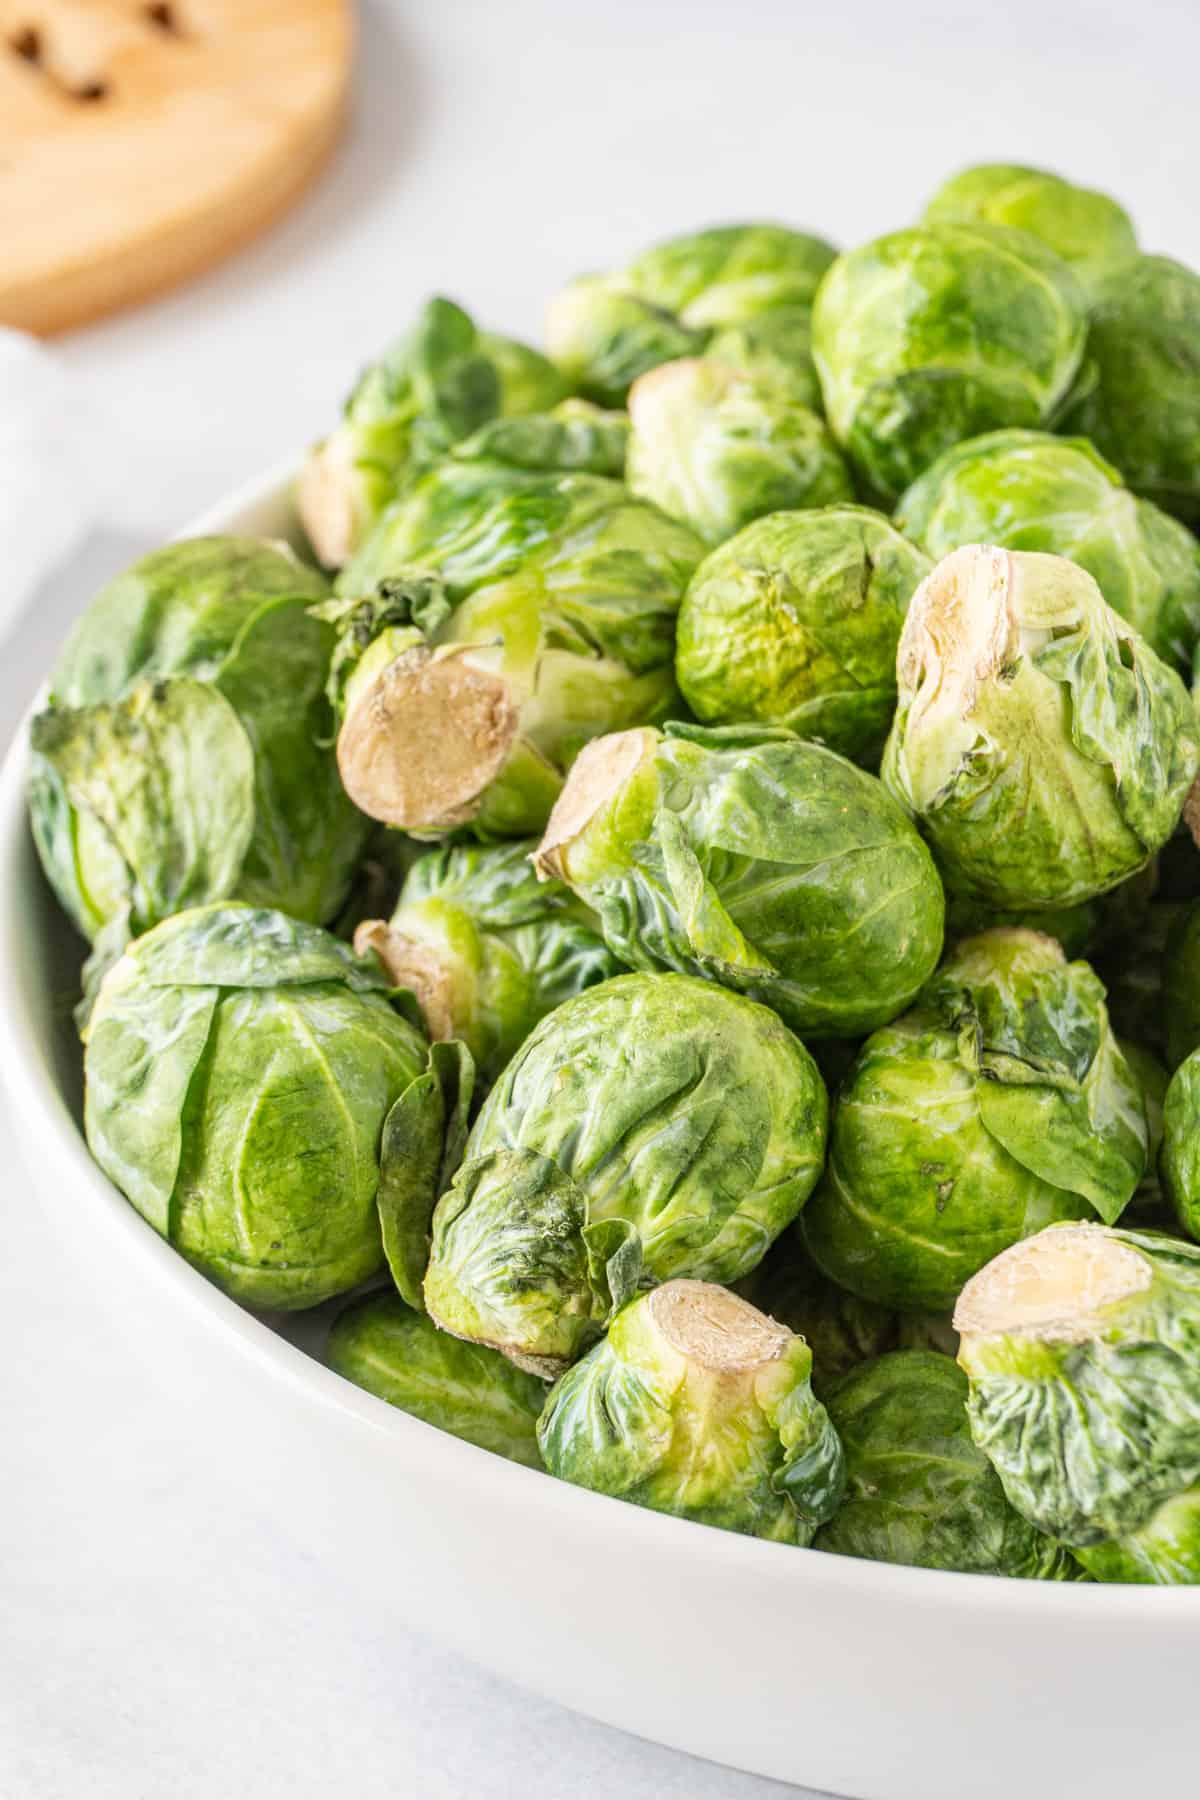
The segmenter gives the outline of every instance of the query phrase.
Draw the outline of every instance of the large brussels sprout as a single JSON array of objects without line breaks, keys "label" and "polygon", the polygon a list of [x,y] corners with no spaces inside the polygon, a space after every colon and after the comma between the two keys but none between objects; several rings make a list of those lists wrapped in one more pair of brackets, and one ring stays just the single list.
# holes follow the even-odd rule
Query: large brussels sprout
[{"label": "large brussels sprout", "polygon": [[596,1338],[613,1310],[637,1289],[679,1276],[730,1282],[747,1273],[800,1210],[821,1170],[827,1121],[826,1094],[810,1055],[771,1011],[708,983],[679,975],[619,976],[564,1003],[538,1026],[495,1084],[474,1125],[453,1186],[438,1205],[424,1294],[435,1322],[459,1336],[492,1345],[535,1372],[556,1374]]},{"label": "large brussels sprout", "polygon": [[[1125,1578],[1106,1570],[1105,1540],[1117,1540],[1165,1581],[1196,1579],[1197,1551],[1192,1491],[1200,1480],[1200,1248],[1165,1236],[1082,1224],[1052,1227],[996,1259],[966,1286],[955,1311],[961,1338],[959,1360],[970,1381],[969,1415],[973,1437],[997,1469],[1011,1503],[1035,1525],[1072,1546],[1090,1570],[1092,1546],[1102,1549],[1093,1571],[1102,1579]],[[1170,1541],[1179,1527],[1193,1540],[1181,1559]],[[1171,1570],[1178,1557],[1186,1571]],[[1161,1510],[1175,1502],[1172,1518]]]},{"label": "large brussels sprout", "polygon": [[962,440],[1003,426],[1039,427],[1050,420],[1077,372],[1084,347],[1087,302],[1071,268],[1035,237],[999,226],[937,224],[893,233],[840,257],[821,284],[814,306],[812,349],[832,430],[874,492],[892,500],[943,452]]},{"label": "large brussels sprout", "polygon": [[542,1467],[535,1427],[546,1397],[545,1383],[488,1348],[464,1342],[438,1330],[426,1316],[411,1309],[395,1293],[379,1292],[353,1302],[336,1318],[328,1340],[327,1359],[331,1367],[357,1385],[418,1418],[471,1443],[533,1468]]},{"label": "large brussels sprout", "polygon": [[688,358],[662,365],[636,381],[628,397],[631,426],[626,475],[630,490],[687,524],[709,543],[720,543],[755,518],[787,508],[817,507],[854,497],[848,471],[824,422],[806,406],[796,401],[789,386],[762,374],[740,370],[712,358]]},{"label": "large brussels sprout", "polygon": [[909,1348],[882,1355],[849,1372],[826,1396],[826,1404],[846,1460],[846,1492],[836,1515],[817,1532],[813,1547],[837,1554],[935,1569],[1053,1580],[1078,1580],[1080,1569],[1068,1551],[1032,1526],[1011,1506],[987,1457],[972,1441],[966,1410],[968,1381],[952,1359],[931,1351]]},{"label": "large brussels sprout", "polygon": [[421,1253],[444,1164],[461,1146],[462,1115],[470,1098],[470,1067],[446,1045],[434,1050],[389,1003],[390,984],[374,959],[361,961],[329,934],[275,911],[218,904],[176,915],[133,943],[107,972],[86,1032],[85,1128],[92,1155],[147,1221],[220,1287],[249,1305],[288,1310],[310,1307],[353,1287],[383,1267],[385,1251],[400,1281],[406,1260]]},{"label": "large brussels sprout", "polygon": [[693,575],[679,613],[675,670],[683,697],[699,719],[712,725],[750,721],[785,725],[858,761],[876,760],[887,734],[896,702],[896,650],[909,600],[931,567],[929,560],[879,513],[853,504],[778,514],[757,520],[708,556]]},{"label": "large brussels sprout", "polygon": [[851,1291],[886,1305],[934,1311],[952,1306],[965,1280],[1008,1245],[1053,1221],[1092,1217],[1115,1221],[1137,1187],[1147,1165],[1148,1131],[1143,1091],[1110,1032],[1102,985],[1085,962],[1068,963],[1055,941],[1018,928],[983,933],[958,945],[921,995],[917,1008],[870,1038],[840,1089],[834,1108],[828,1168],[802,1222],[807,1247],[825,1273]]},{"label": "large brussels sprout", "polygon": [[936,562],[956,547],[980,543],[1065,556],[1093,576],[1109,606],[1135,627],[1160,657],[1190,676],[1193,651],[1200,634],[1200,545],[1184,525],[1123,487],[1119,475],[1085,439],[1067,439],[1040,432],[1009,430],[971,439],[946,452],[905,493],[896,509],[896,521]]},{"label": "large brussels sprout", "polygon": [[319,610],[338,630],[330,688],[341,721],[336,754],[346,790],[365,813],[386,823],[434,835],[465,824],[496,835],[516,836],[542,829],[570,762],[590,737],[668,714],[676,704],[673,665],[675,616],[687,581],[704,548],[690,530],[601,476],[544,472],[470,458],[443,461],[391,508],[339,582],[340,598]]},{"label": "large brussels sprout", "polygon": [[810,1386],[812,1355],[805,1342],[724,1288],[692,1280],[673,1280],[629,1302],[617,1315],[606,1339],[562,1376],[549,1395],[537,1432],[542,1455],[550,1473],[585,1487],[681,1517],[762,1538],[804,1546],[838,1507],[845,1478],[841,1446]]},{"label": "large brussels sprout", "polygon": [[633,381],[663,362],[700,354],[716,333],[769,318],[775,311],[789,315],[787,357],[807,379],[807,347],[798,334],[797,318],[807,314],[819,280],[836,253],[823,239],[780,226],[751,224],[714,228],[676,238],[652,248],[617,274],[583,277],[569,284],[551,303],[547,315],[547,340],[551,356],[575,390],[605,405],[621,405]]},{"label": "large brussels sprout", "polygon": [[943,896],[930,856],[902,813],[874,778],[822,747],[799,739],[783,728],[702,728],[674,724],[617,734],[589,746],[576,764],[536,856],[539,872],[563,879],[596,912],[609,947],[629,966],[693,971],[771,1005],[795,1030],[832,1037],[860,1035],[904,1009],[932,971],[942,942]]},{"label": "large brussels sprout", "polygon": [[1128,485],[1193,527],[1200,528],[1200,274],[1165,256],[1139,256],[1108,273],[1100,283],[1093,308],[1085,362],[1078,381],[1057,424],[1059,429],[1085,436],[1118,467]]},{"label": "large brussels sprout", "polygon": [[944,183],[924,211],[926,223],[985,223],[1018,228],[1040,239],[1069,263],[1087,283],[1138,251],[1134,226],[1125,210],[1107,194],[1076,185],[1048,171],[1016,165],[987,164],[968,167]]},{"label": "large brussels sprout", "polygon": [[488,848],[461,845],[427,853],[413,865],[390,920],[367,920],[358,927],[353,941],[359,953],[374,949],[396,984],[415,993],[431,1040],[461,1039],[472,1053],[480,1080],[490,1084],[540,1019],[568,997],[621,972],[621,966],[577,902],[560,883],[540,883],[529,862],[532,840]]},{"label": "large brussels sprout", "polygon": [[323,690],[334,633],[305,610],[325,591],[324,581],[283,546],[230,536],[184,540],[145,557],[105,587],[75,626],[51,678],[49,704],[33,721],[30,811],[40,857],[59,899],[85,937],[120,942],[186,907],[231,896],[321,923],[336,912],[349,886],[368,826],[343,793],[329,742],[331,715]]},{"label": "large brussels sprout", "polygon": [[1200,757],[1200,731],[1184,684],[1108,606],[1090,575],[1060,557],[974,545],[947,555],[923,583],[910,606],[898,653],[899,702],[882,769],[884,783],[918,819],[949,886],[992,907],[1032,912],[1069,906],[1114,887],[1144,866],[1175,830]]}]

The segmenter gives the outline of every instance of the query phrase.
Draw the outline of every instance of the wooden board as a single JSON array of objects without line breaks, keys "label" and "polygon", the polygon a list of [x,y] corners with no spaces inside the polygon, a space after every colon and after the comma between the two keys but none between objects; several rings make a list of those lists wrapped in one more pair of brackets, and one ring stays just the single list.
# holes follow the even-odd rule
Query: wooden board
[{"label": "wooden board", "polygon": [[62,330],[168,288],[220,259],[258,233],[305,188],[333,146],[345,108],[353,41],[350,0],[0,0],[0,322],[44,334]]}]

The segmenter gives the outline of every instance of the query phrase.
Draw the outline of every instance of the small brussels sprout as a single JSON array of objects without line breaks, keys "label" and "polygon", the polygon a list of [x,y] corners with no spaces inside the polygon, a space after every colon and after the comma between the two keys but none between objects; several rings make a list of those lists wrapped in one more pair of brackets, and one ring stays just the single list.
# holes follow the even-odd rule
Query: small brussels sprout
[{"label": "small brussels sprout", "polygon": [[1019,228],[1046,243],[1087,282],[1137,253],[1135,230],[1127,212],[1107,194],[1077,186],[1054,173],[1018,165],[986,164],[967,168],[944,183],[924,211],[925,223],[984,223]]},{"label": "small brussels sprout", "polygon": [[794,400],[789,387],[709,358],[691,358],[664,364],[638,379],[628,396],[631,431],[626,474],[631,491],[687,524],[709,543],[720,543],[755,518],[787,508],[816,507],[854,498],[848,471],[827,428],[816,414]]},{"label": "small brussels sprout", "polygon": [[630,967],[693,971],[772,1006],[795,1031],[849,1038],[867,1032],[905,1008],[931,973],[941,949],[944,905],[941,887],[927,850],[903,814],[874,778],[822,747],[799,739],[783,728],[703,728],[676,724],[615,734],[590,745],[576,763],[535,858],[540,873],[562,879],[596,912],[609,947]]},{"label": "small brussels sprout", "polygon": [[547,315],[547,340],[551,356],[575,390],[604,405],[622,405],[633,381],[664,362],[701,354],[715,333],[768,319],[776,311],[789,314],[788,345],[781,353],[807,375],[807,347],[798,355],[797,316],[807,316],[818,282],[836,253],[823,239],[775,225],[743,225],[714,228],[674,239],[650,249],[619,274],[583,277],[569,284],[551,303]]},{"label": "small brussels sprout", "polygon": [[1123,487],[1116,471],[1083,439],[1066,439],[1041,432],[1009,430],[972,439],[944,453],[901,498],[895,520],[936,562],[956,547],[980,543],[1065,556],[1094,577],[1108,605],[1136,628],[1161,658],[1190,677],[1193,650],[1200,635],[1200,545],[1184,525]]},{"label": "small brussels sprout", "polygon": [[228,897],[278,908],[316,923],[334,916],[348,889],[369,827],[344,794],[329,744],[331,715],[323,690],[334,633],[306,611],[326,590],[323,580],[283,546],[230,536],[187,540],[146,556],[104,588],[75,626],[51,678],[48,707],[33,718],[29,804],[35,840],[50,883],[76,926],[92,942],[104,932],[110,949],[188,906]]},{"label": "small brussels sprout", "polygon": [[132,944],[103,980],[86,1032],[84,1128],[97,1162],[149,1223],[219,1287],[250,1306],[286,1310],[310,1307],[354,1287],[390,1261],[403,1291],[405,1263],[423,1258],[429,1219],[447,1160],[457,1154],[471,1088],[469,1063],[448,1046],[430,1047],[389,1002],[390,984],[376,962],[359,961],[341,941],[281,913],[235,905],[211,905],[174,916]]},{"label": "small brussels sprout", "polygon": [[1109,607],[1089,574],[1062,558],[975,545],[952,552],[927,577],[910,605],[898,652],[899,703],[882,765],[883,782],[919,820],[949,887],[995,908],[1032,912],[1070,906],[1114,887],[1144,866],[1174,831],[1200,758],[1200,736],[1184,684]]},{"label": "small brussels sprout", "polygon": [[1004,426],[1038,427],[1049,421],[1074,379],[1084,348],[1087,302],[1071,268],[1036,238],[998,226],[938,224],[897,232],[841,256],[823,281],[814,305],[812,347],[831,429],[873,490],[893,500],[938,456],[962,440]]},{"label": "small brussels sprout", "polygon": [[895,1312],[836,1287],[819,1269],[806,1252],[798,1229],[784,1233],[760,1264],[737,1285],[737,1291],[761,1311],[805,1340],[813,1352],[812,1387],[819,1398],[851,1368],[896,1346],[899,1322]]},{"label": "small brussels sprout", "polygon": [[810,1055],[772,1012],[710,983],[681,975],[621,976],[569,999],[541,1022],[508,1065],[480,1111],[452,1187],[437,1207],[424,1294],[429,1313],[444,1330],[493,1346],[536,1373],[557,1374],[598,1336],[610,1313],[638,1288],[680,1276],[727,1282],[746,1274],[799,1211],[821,1171],[827,1122],[826,1094]]},{"label": "small brussels sprout", "polygon": [[787,726],[857,761],[878,760],[896,702],[896,650],[909,600],[931,567],[929,560],[879,513],[853,504],[762,517],[709,555],[693,575],[679,613],[675,670],[683,697],[701,722],[716,724],[756,721]]},{"label": "small brussels sprout", "polygon": [[830,1418],[843,1446],[846,1465],[846,1495],[835,1516],[818,1531],[813,1547],[837,1554],[926,1568],[1050,1580],[1078,1580],[1079,1569],[1069,1552],[1033,1527],[1010,1505],[994,1469],[971,1439],[966,1410],[967,1378],[949,1357],[921,1349],[906,1349],[879,1356],[848,1373],[825,1397]]},{"label": "small brussels sprout", "polygon": [[1102,985],[1085,962],[1068,963],[1055,941],[1024,929],[994,930],[960,943],[925,989],[915,1009],[869,1038],[835,1100],[828,1169],[804,1216],[803,1231],[809,1251],[828,1276],[849,1290],[887,1306],[936,1311],[952,1306],[964,1281],[1004,1248],[1053,1221],[1095,1216],[1114,1222],[1135,1191],[1147,1165],[1148,1134],[1142,1090],[1109,1029]]},{"label": "small brussels sprout", "polygon": [[334,1371],[392,1405],[477,1446],[533,1468],[542,1468],[536,1435],[536,1424],[546,1397],[545,1383],[485,1347],[466,1343],[438,1330],[427,1317],[411,1309],[395,1293],[376,1293],[351,1303],[335,1320],[328,1339],[327,1360]]},{"label": "small brussels sprout", "polygon": [[482,833],[515,837],[543,829],[570,762],[591,737],[670,714],[677,704],[673,667],[675,617],[686,582],[704,552],[699,538],[611,480],[589,475],[537,472],[489,461],[449,459],[416,484],[386,515],[338,584],[342,597],[318,610],[338,631],[329,685],[340,722],[336,753],[346,791],[365,813],[385,823],[429,835],[471,824]]},{"label": "small brussels sprout", "polygon": [[804,1546],[837,1508],[845,1481],[841,1446],[810,1386],[811,1353],[806,1343],[726,1289],[681,1278],[631,1301],[617,1314],[607,1338],[563,1376],[549,1394],[537,1432],[542,1456],[552,1475],[661,1512],[771,1540]]},{"label": "small brussels sprout", "polygon": [[1080,1224],[1053,1227],[1008,1250],[966,1284],[954,1316],[961,1335],[959,1360],[970,1381],[969,1413],[972,1435],[999,1473],[1009,1499],[1029,1522],[1080,1551],[1157,1527],[1160,1507],[1184,1495],[1200,1481],[1200,1248],[1165,1236]]},{"label": "small brussels sprout", "polygon": [[1200,274],[1166,257],[1142,255],[1109,272],[1100,283],[1093,307],[1084,367],[1056,427],[1086,437],[1119,468],[1128,485],[1192,527],[1200,529]]},{"label": "small brussels sprout", "polygon": [[430,852],[414,864],[391,918],[364,921],[353,936],[358,953],[374,950],[397,986],[409,989],[418,999],[428,1036],[435,1041],[459,1039],[470,1049],[481,1083],[490,1084],[535,1026],[553,1008],[576,993],[621,972],[621,966],[572,896],[560,883],[540,884],[528,860],[532,840],[487,849],[466,845]]}]

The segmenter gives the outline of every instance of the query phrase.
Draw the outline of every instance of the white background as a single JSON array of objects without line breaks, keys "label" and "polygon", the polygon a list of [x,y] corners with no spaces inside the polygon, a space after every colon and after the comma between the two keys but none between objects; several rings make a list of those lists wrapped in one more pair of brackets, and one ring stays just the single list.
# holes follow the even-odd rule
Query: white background
[{"label": "white background", "polygon": [[[115,420],[112,453],[124,472],[121,524],[96,538],[0,649],[0,725],[6,738],[70,618],[100,578],[326,424],[358,366],[433,289],[465,301],[488,325],[536,337],[542,299],[574,271],[616,262],[660,233],[749,215],[781,218],[848,243],[909,220],[948,170],[986,157],[1046,163],[1117,194],[1134,210],[1145,244],[1200,264],[1199,11],[1194,0],[879,4],[688,0],[421,0],[385,5],[366,7],[360,89],[349,142],[317,192],[269,238],[189,291],[64,342],[79,399]],[[469,1800],[761,1800],[785,1790],[628,1739],[514,1691],[417,1636],[397,1637],[291,1547],[249,1492],[231,1506],[227,1484],[208,1475],[204,1422],[164,1403],[105,1322],[102,1268],[80,1274],[32,1208],[0,1120],[0,1187],[5,1215],[0,1273],[0,1795],[5,1800]],[[813,1654],[798,1620],[796,1680]]]}]

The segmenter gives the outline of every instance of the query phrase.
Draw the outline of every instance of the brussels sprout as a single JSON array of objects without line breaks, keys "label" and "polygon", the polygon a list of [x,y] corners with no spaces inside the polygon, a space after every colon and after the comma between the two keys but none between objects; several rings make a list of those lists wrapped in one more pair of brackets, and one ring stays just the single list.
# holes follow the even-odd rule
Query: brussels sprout
[{"label": "brussels sprout", "polygon": [[85,1133],[95,1159],[147,1221],[224,1291],[255,1307],[291,1310],[313,1306],[356,1285],[382,1268],[386,1252],[403,1290],[405,1264],[423,1257],[428,1223],[446,1160],[461,1146],[462,1115],[470,1098],[470,1066],[445,1045],[431,1053],[419,1033],[390,1007],[387,977],[327,933],[273,911],[216,904],[177,915],[133,943],[103,980],[86,1035]]},{"label": "brussels sprout", "polygon": [[573,994],[621,972],[621,966],[561,883],[540,884],[529,862],[531,839],[509,845],[484,848],[463,845],[429,853],[414,864],[390,920],[368,920],[358,927],[354,940],[356,951],[374,950],[397,985],[415,993],[431,1040],[459,1039],[469,1047],[481,1082],[490,1083],[544,1015]]},{"label": "brussels sprout", "polygon": [[831,429],[876,493],[892,500],[943,452],[962,440],[1003,426],[1039,427],[1049,421],[1077,373],[1084,346],[1087,302],[1071,268],[1035,237],[999,226],[938,224],[897,232],[841,256],[823,281],[814,305],[812,348]]},{"label": "brussels sprout", "polygon": [[1184,525],[1122,487],[1119,476],[1084,439],[1063,439],[1041,432],[1012,430],[992,433],[956,446],[937,460],[900,499],[895,521],[936,561],[960,546],[982,543],[1065,556],[1093,576],[1109,606],[1132,624],[1163,659],[1190,676],[1193,649],[1200,635],[1200,545]]},{"label": "brussels sprout", "polygon": [[331,717],[323,689],[334,634],[305,611],[326,590],[323,581],[284,547],[230,536],[187,540],[146,556],[104,588],[75,626],[52,677],[48,709],[34,717],[29,802],[34,836],[50,883],[75,924],[92,941],[103,931],[111,948],[188,906],[233,896],[319,923],[334,915],[347,891],[369,827],[343,794],[329,740]]},{"label": "brussels sprout", "polygon": [[865,507],[842,505],[804,512],[782,512],[755,522],[707,557],[692,577],[677,622],[676,676],[685,699],[700,720],[717,725],[751,720],[788,726],[856,760],[877,760],[896,704],[895,655],[908,603],[932,565],[881,515]]},{"label": "brussels sprout", "polygon": [[667,715],[677,704],[673,670],[675,617],[686,582],[704,551],[694,534],[610,480],[588,475],[535,472],[497,463],[447,459],[390,510],[338,584],[343,597],[319,610],[338,630],[330,690],[339,714],[338,760],[346,790],[364,812],[389,824],[435,835],[467,823],[486,833],[516,837],[543,828],[566,770],[586,740],[606,732]]},{"label": "brussels sprout", "polygon": [[954,1320],[962,1335],[959,1360],[971,1383],[968,1409],[973,1437],[998,1472],[1010,1501],[1030,1522],[1076,1549],[1089,1568],[1088,1547],[1146,1532],[1169,1555],[1170,1526],[1159,1511],[1200,1482],[1200,1248],[1164,1236],[1084,1224],[1054,1227],[1005,1252],[965,1286]]},{"label": "brussels sprout", "polygon": [[[604,405],[621,405],[633,381],[662,363],[700,354],[714,333],[767,319],[775,311],[788,312],[790,345],[796,345],[796,316],[808,313],[818,282],[836,253],[821,239],[772,224],[713,228],[668,241],[643,254],[618,275],[581,277],[554,298],[546,314],[549,352],[574,389]],[[807,349],[796,365],[806,370]]]},{"label": "brussels sprout", "polygon": [[1167,1069],[1153,1053],[1139,1044],[1118,1038],[1119,1047],[1142,1092],[1147,1126],[1147,1160],[1142,1179],[1123,1216],[1125,1224],[1137,1228],[1169,1229],[1172,1224],[1169,1205],[1162,1187],[1159,1164],[1165,1129],[1164,1108],[1170,1077]]},{"label": "brussels sprout", "polygon": [[812,1387],[819,1398],[854,1366],[896,1346],[899,1320],[894,1312],[842,1290],[824,1276],[806,1252],[798,1229],[783,1234],[756,1268],[737,1285],[737,1291],[761,1311],[805,1340],[813,1352]]},{"label": "brussels sprout", "polygon": [[1093,309],[1084,368],[1056,426],[1085,437],[1117,465],[1128,485],[1196,529],[1200,527],[1200,274],[1164,256],[1139,256],[1107,274],[1100,283]]},{"label": "brussels sprout", "polygon": [[1137,1188],[1147,1164],[1148,1135],[1143,1094],[1108,1025],[1102,986],[1086,963],[1067,963],[1057,943],[1032,931],[994,930],[959,944],[921,995],[916,1009],[869,1038],[835,1101],[828,1168],[803,1218],[804,1240],[821,1269],[844,1288],[885,1305],[934,1311],[950,1307],[966,1279],[1007,1246],[1053,1221],[1092,1217],[1114,1221]]},{"label": "brussels sprout", "polygon": [[1193,1487],[1163,1502],[1138,1530],[1120,1538],[1076,1549],[1074,1555],[1094,1581],[1166,1585],[1200,1585],[1200,1487]]},{"label": "brussels sprout", "polygon": [[622,975],[567,1001],[542,1021],[506,1068],[476,1120],[452,1188],[438,1205],[424,1290],[429,1313],[444,1330],[497,1348],[536,1373],[557,1374],[596,1338],[613,1310],[637,1289],[678,1276],[729,1282],[747,1273],[799,1211],[821,1170],[827,1121],[826,1093],[810,1056],[772,1012],[710,983],[682,975]]},{"label": "brussels sprout", "polygon": [[830,433],[816,414],[794,400],[790,388],[765,376],[738,370],[710,358],[691,358],[665,364],[638,379],[628,397],[632,425],[626,475],[631,491],[685,522],[709,543],[719,543],[759,516],[786,508],[815,507],[854,497],[849,475]]},{"label": "brussels sprout", "polygon": [[498,384],[500,416],[510,418],[528,414],[544,414],[568,399],[570,390],[562,375],[544,354],[521,341],[489,332],[480,332],[478,339],[479,349],[493,368]]},{"label": "brussels sprout", "polygon": [[1134,226],[1125,210],[1107,194],[1077,186],[1050,172],[1016,165],[988,164],[969,167],[945,182],[924,211],[925,223],[986,223],[1017,228],[1034,235],[1074,267],[1085,283],[1138,251]]},{"label": "brussels sprout", "polygon": [[899,703],[881,769],[884,783],[920,821],[949,887],[996,908],[1032,913],[1072,905],[1116,886],[1145,865],[1175,829],[1200,757],[1200,736],[1189,696],[1179,678],[1106,604],[1092,577],[1063,558],[974,545],[942,559],[919,589],[909,609],[898,653]]},{"label": "brussels sprout", "polygon": [[328,1340],[327,1361],[335,1371],[388,1403],[477,1446],[533,1468],[542,1467],[537,1445],[536,1424],[547,1394],[544,1383],[487,1348],[465,1343],[438,1330],[427,1317],[410,1309],[395,1293],[376,1293],[351,1303],[336,1319]]},{"label": "brussels sprout", "polygon": [[1078,1580],[1080,1570],[1069,1552],[1034,1528],[1009,1504],[994,1469],[972,1441],[966,1411],[968,1380],[950,1358],[923,1349],[907,1349],[885,1354],[853,1370],[834,1386],[826,1400],[830,1418],[844,1448],[847,1492],[838,1513],[817,1532],[813,1547],[837,1554],[935,1569],[1051,1580]]},{"label": "brussels sprout", "polygon": [[1163,1141],[1160,1162],[1161,1175],[1180,1225],[1193,1238],[1200,1239],[1200,1049],[1196,1049],[1182,1061],[1171,1076],[1163,1105]]},{"label": "brussels sprout", "polygon": [[1108,991],[1108,1009],[1113,1025],[1121,1037],[1141,1043],[1158,1057],[1166,1060],[1166,999],[1163,981],[1165,948],[1179,921],[1186,916],[1187,908],[1180,904],[1157,901],[1147,908],[1133,929],[1107,946],[1097,961],[1097,968]]},{"label": "brussels sprout", "polygon": [[549,1395],[537,1432],[542,1455],[549,1472],[576,1484],[676,1516],[762,1538],[804,1546],[838,1507],[844,1483],[842,1451],[824,1408],[810,1390],[811,1353],[804,1342],[726,1289],[693,1280],[674,1280],[632,1301],[619,1312],[606,1339],[562,1377]]},{"label": "brussels sprout", "polygon": [[743,323],[724,327],[709,339],[705,352],[706,357],[786,388],[794,402],[820,414],[824,405],[811,352],[811,306],[805,303],[791,306],[778,306]]},{"label": "brussels sprout", "polygon": [[516,470],[578,472],[623,478],[631,425],[627,412],[606,410],[579,399],[569,399],[547,412],[495,419],[455,447],[451,453],[455,460],[500,463]]},{"label": "brussels sprout", "polygon": [[705,729],[672,723],[662,734],[650,728],[616,734],[588,747],[572,771],[535,858],[540,873],[561,878],[596,912],[609,947],[632,968],[666,967],[699,973],[770,1005],[796,1030],[822,1036],[858,1036],[902,1011],[932,971],[942,942],[943,896],[931,858],[900,810],[873,778],[831,752],[778,727]]}]

